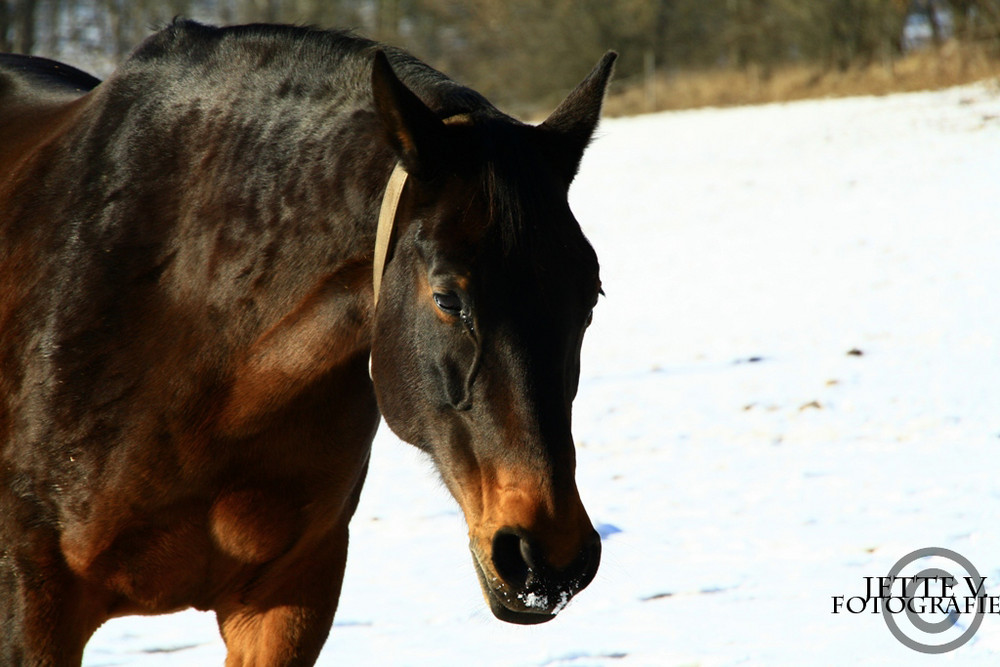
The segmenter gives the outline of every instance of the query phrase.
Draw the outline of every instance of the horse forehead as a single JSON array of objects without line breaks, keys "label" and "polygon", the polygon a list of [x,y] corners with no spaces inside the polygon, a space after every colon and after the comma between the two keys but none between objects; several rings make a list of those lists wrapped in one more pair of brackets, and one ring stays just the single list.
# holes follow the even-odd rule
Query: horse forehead
[{"label": "horse forehead", "polygon": [[463,265],[469,270],[488,266],[491,273],[523,272],[540,264],[567,269],[572,274],[594,275],[597,271],[596,256],[569,207],[566,188],[556,177],[533,128],[502,118],[474,118],[468,114],[445,120],[453,134],[450,138],[462,147],[457,152],[458,162],[447,170],[450,174],[436,194],[435,211],[423,224],[418,238],[433,248],[433,254],[445,265]]},{"label": "horse forehead", "polygon": [[472,189],[444,195],[439,205],[440,214],[420,225],[417,238],[433,268],[445,272],[455,270],[476,279],[497,279],[510,283],[512,275],[519,277],[518,282],[536,282],[543,280],[554,288],[567,289],[569,285],[580,285],[583,289],[598,288],[599,265],[596,254],[570,209],[564,193],[551,193],[541,200],[537,195],[522,201],[511,201],[517,192],[507,192],[507,201],[495,201],[487,187],[471,186]]},{"label": "horse forehead", "polygon": [[536,175],[530,172],[513,183],[497,183],[499,179],[486,168],[486,175],[481,177],[460,176],[440,193],[434,205],[436,211],[419,226],[418,239],[445,254],[464,253],[468,260],[478,259],[487,262],[502,256],[506,263],[523,263],[540,254],[552,254],[554,249],[567,249],[577,260],[586,262],[591,254],[590,246],[569,207],[565,191],[529,183]]},{"label": "horse forehead", "polygon": [[459,215],[442,220],[431,229],[418,234],[419,242],[431,260],[429,268],[442,272],[462,273],[479,282],[503,282],[510,285],[543,282],[557,291],[576,286],[598,289],[599,266],[596,254],[580,227],[567,208],[564,216],[551,211],[527,216],[518,222],[492,219],[486,206],[470,206]]}]

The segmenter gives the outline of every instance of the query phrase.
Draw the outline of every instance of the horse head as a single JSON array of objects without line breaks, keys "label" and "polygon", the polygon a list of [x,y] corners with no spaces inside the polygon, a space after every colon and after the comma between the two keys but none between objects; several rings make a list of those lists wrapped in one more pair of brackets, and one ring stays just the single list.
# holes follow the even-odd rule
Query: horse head
[{"label": "horse head", "polygon": [[427,452],[466,516],[474,565],[490,608],[499,619],[516,623],[540,623],[552,618],[596,576],[602,543],[581,501],[575,482],[575,453],[571,427],[572,405],[579,381],[581,344],[601,289],[598,260],[568,206],[567,193],[596,124],[616,54],[609,53],[541,126],[524,125],[489,107],[442,119],[398,78],[381,51],[375,57],[372,78],[375,107],[387,140],[408,177],[396,210],[394,240],[377,295],[372,342],[372,375],[381,412],[395,434]]}]

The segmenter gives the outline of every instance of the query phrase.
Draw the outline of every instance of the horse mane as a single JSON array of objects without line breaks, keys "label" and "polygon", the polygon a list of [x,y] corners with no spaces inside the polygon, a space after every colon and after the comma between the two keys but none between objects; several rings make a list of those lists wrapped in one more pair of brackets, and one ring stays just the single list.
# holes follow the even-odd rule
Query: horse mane
[{"label": "horse mane", "polygon": [[479,93],[460,84],[403,50],[362,37],[347,29],[329,30],[306,26],[275,24],[252,24],[224,27],[209,26],[187,19],[175,19],[172,23],[143,42],[124,63],[123,68],[131,70],[152,66],[195,65],[205,74],[215,74],[229,77],[252,74],[262,86],[294,73],[298,92],[304,93],[313,88],[319,91],[335,77],[338,82],[360,91],[369,91],[370,61],[377,49],[385,52],[398,76],[430,107],[442,117],[486,111],[499,114],[495,107]]},{"label": "horse mane", "polygon": [[[12,75],[17,75],[36,85],[55,91],[70,91],[76,93],[88,92],[101,82],[97,78],[77,68],[42,57],[20,54],[0,53],[0,81]],[[0,83],[0,89],[5,84]]]},{"label": "horse mane", "polygon": [[[155,67],[195,66],[210,78],[221,77],[253,76],[255,85],[309,98],[322,98],[325,93],[352,97],[357,105],[366,106],[370,103],[370,62],[376,50],[384,50],[398,77],[442,119],[466,115],[476,128],[482,157],[484,193],[489,203],[503,253],[508,255],[523,242],[528,231],[523,222],[539,204],[545,187],[536,182],[538,156],[533,148],[525,145],[522,123],[500,111],[480,93],[457,82],[403,50],[365,38],[349,30],[328,30],[293,25],[253,24],[221,28],[203,25],[194,21],[178,19],[139,46],[122,69],[127,72]],[[339,89],[330,90],[335,79]]]}]

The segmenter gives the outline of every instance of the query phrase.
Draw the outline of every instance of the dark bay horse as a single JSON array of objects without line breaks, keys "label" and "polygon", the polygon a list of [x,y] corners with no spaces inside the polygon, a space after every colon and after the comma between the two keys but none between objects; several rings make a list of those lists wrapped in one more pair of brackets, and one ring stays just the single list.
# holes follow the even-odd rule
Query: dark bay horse
[{"label": "dark bay horse", "polygon": [[401,51],[343,33],[277,26],[212,27],[179,21],[150,38],[105,82],[53,61],[4,56],[0,65],[0,664],[77,665],[89,636],[109,617],[196,608],[215,611],[231,664],[313,664],[331,628],[345,567],[349,520],[356,508],[380,414],[397,435],[427,452],[466,516],[474,567],[492,612],[502,620],[527,624],[549,620],[596,575],[601,545],[575,488],[571,406],[577,390],[581,342],[600,290],[597,258],[568,207],[567,192],[596,124],[615,55],[610,52],[542,125],[529,126],[504,115],[483,98]]}]

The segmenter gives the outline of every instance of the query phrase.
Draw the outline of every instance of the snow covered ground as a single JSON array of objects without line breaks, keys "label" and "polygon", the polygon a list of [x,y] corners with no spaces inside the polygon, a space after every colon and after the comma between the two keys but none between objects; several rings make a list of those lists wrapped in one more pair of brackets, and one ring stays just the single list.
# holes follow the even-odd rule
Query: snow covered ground
[{"label": "snow covered ground", "polygon": [[[925,655],[905,647],[891,635],[880,614],[833,614],[833,597],[865,595],[865,577],[885,576],[899,559],[921,547],[947,547],[968,558],[985,578],[989,595],[1000,595],[1000,88],[995,83],[930,93],[663,114],[604,122],[571,194],[577,215],[601,257],[605,292],[584,348],[583,378],[575,410],[581,496],[605,538],[602,567],[595,582],[549,625],[517,628],[494,620],[480,597],[460,511],[416,452],[383,429],[375,442],[371,472],[354,524],[348,569],[337,622],[320,661],[322,665],[844,665],[995,665],[1000,657],[1000,615],[988,615],[971,642],[944,656]],[[225,652],[211,615],[188,612],[167,617],[117,619],[100,630],[87,649],[86,665],[221,665]]]}]

